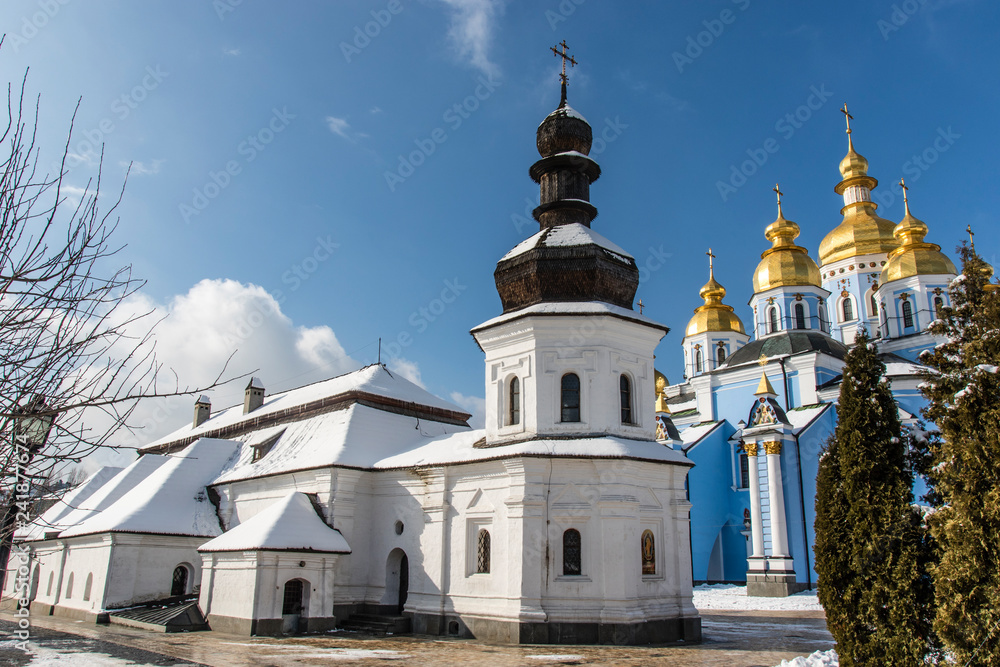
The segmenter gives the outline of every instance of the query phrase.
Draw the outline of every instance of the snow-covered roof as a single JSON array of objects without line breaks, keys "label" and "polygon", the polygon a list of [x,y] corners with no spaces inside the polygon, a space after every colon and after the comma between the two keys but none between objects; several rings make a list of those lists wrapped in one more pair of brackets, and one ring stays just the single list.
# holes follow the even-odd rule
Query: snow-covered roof
[{"label": "snow-covered roof", "polygon": [[350,553],[351,549],[341,532],[330,527],[320,518],[308,497],[301,492],[292,492],[251,518],[199,547],[199,551],[208,552],[262,550],[305,551],[332,553]]},{"label": "snow-covered roof", "polygon": [[45,532],[56,531],[70,524],[65,518],[74,512],[75,508],[79,507],[101,489],[109,480],[122,471],[122,468],[106,466],[98,470],[78,485],[69,490],[56,501],[57,502],[25,528],[16,531],[17,538],[26,540],[43,539]]},{"label": "snow-covered roof", "polygon": [[548,228],[541,230],[517,245],[504,256],[501,261],[510,259],[537,247],[562,247],[592,245],[597,245],[621,261],[627,263],[635,258],[620,247],[583,224],[573,223]]},{"label": "snow-covered roof", "polygon": [[220,428],[237,426],[242,422],[253,422],[269,415],[275,416],[279,413],[329,398],[354,392],[383,397],[404,403],[467,415],[461,408],[434,395],[396,373],[391,373],[380,365],[374,364],[353,372],[284,392],[265,397],[263,405],[249,414],[243,414],[243,403],[218,411],[197,427],[190,423],[176,431],[146,446],[143,452],[169,443],[215,432]]},{"label": "snow-covered roof", "polygon": [[709,421],[689,426],[680,432],[681,439],[683,444],[683,450],[687,451],[698,444],[704,438],[723,422],[721,421]]},{"label": "snow-covered roof", "polygon": [[474,447],[475,443],[485,437],[485,430],[475,430],[440,437],[423,446],[377,461],[372,467],[379,469],[408,468],[421,466],[466,463],[518,456],[535,456],[603,458],[628,458],[690,465],[690,461],[681,453],[657,442],[632,440],[608,436],[603,437],[572,439],[540,439],[493,447]]},{"label": "snow-covered roof", "polygon": [[786,417],[790,425],[798,432],[811,424],[818,416],[831,407],[832,403],[821,403],[792,409],[786,412]]},{"label": "snow-covered roof", "polygon": [[668,330],[665,326],[646,316],[640,314],[635,311],[603,302],[591,301],[593,302],[552,302],[540,303],[507,313],[491,319],[474,328],[473,332],[528,315],[578,315],[582,314],[605,315],[611,315],[649,325],[662,330]]},{"label": "snow-covered roof", "polygon": [[[414,417],[387,412],[356,403],[346,409],[322,414],[305,419],[253,431],[239,438],[244,443],[238,459],[213,480],[213,484],[294,471],[334,465],[369,468],[379,460],[425,444],[432,438],[456,432],[470,432],[468,427],[418,419]],[[263,444],[271,438],[280,435],[269,451],[256,462],[252,461],[255,445]]]},{"label": "snow-covered roof", "polygon": [[129,490],[104,510],[63,531],[59,537],[66,537],[109,532],[129,532],[213,537],[221,533],[214,505],[208,499],[206,487],[238,450],[239,443],[226,440],[201,438],[178,453],[170,456],[140,483]]}]

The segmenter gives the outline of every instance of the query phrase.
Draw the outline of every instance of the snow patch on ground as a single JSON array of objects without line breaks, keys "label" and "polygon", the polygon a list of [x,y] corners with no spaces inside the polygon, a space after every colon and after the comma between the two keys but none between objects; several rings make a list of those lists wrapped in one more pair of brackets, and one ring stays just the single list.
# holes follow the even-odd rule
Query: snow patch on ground
[{"label": "snow patch on ground", "polygon": [[559,654],[542,654],[538,655],[532,655],[524,656],[528,659],[561,663],[575,663],[584,659],[584,657],[580,655],[567,654],[563,655]]},{"label": "snow patch on ground", "polygon": [[817,651],[810,655],[805,657],[800,656],[790,660],[783,660],[777,667],[839,667],[839,659],[835,651],[832,649],[824,652]]},{"label": "snow patch on ground", "polygon": [[746,587],[732,584],[708,584],[695,587],[693,593],[693,603],[698,610],[767,611],[823,611],[815,591],[806,591],[790,596],[782,598],[757,597],[747,596]]}]

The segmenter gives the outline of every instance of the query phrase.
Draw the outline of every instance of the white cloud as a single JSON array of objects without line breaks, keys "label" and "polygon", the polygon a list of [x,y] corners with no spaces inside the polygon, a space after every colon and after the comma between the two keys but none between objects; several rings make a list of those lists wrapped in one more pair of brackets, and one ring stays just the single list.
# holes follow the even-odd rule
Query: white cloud
[{"label": "white cloud", "polygon": [[232,48],[230,49],[223,49],[223,53],[226,55],[233,56],[233,57],[241,55],[241,49],[237,48]]},{"label": "white cloud", "polygon": [[471,428],[484,428],[485,424],[485,398],[476,396],[467,396],[459,392],[452,392],[449,397],[451,401],[472,415],[469,421]]},{"label": "white cloud", "polygon": [[401,357],[396,357],[387,361],[386,365],[389,370],[398,374],[421,387],[426,388],[422,381],[418,364]]},{"label": "white cloud", "polygon": [[[196,283],[186,294],[176,295],[166,304],[158,304],[144,296],[137,296],[124,303],[122,314],[153,311],[137,328],[142,330],[163,317],[155,327],[156,356],[164,364],[159,388],[161,392],[174,390],[174,372],[181,388],[205,386],[214,380],[231,354],[235,353],[226,372],[228,377],[251,372],[262,379],[269,395],[357,369],[361,364],[347,355],[332,329],[326,326],[309,327],[297,326],[281,311],[281,307],[263,287],[230,280],[206,280]],[[195,396],[140,402],[129,423],[141,428],[132,436],[123,432],[114,443],[135,447],[143,445],[178,429],[191,419]],[[242,402],[248,378],[208,391],[214,411]],[[87,462],[89,469],[112,462],[113,458],[106,453]],[[127,451],[116,463],[130,462],[134,455]],[[94,426],[99,433],[100,419]]]},{"label": "white cloud", "polygon": [[375,106],[370,109],[370,113],[373,115],[379,114],[383,113],[383,111],[380,107],[376,106]]},{"label": "white cloud", "polygon": [[160,167],[166,160],[160,159],[155,159],[147,163],[140,161],[135,161],[129,162],[123,161],[119,163],[122,167],[130,168],[130,173],[137,176],[148,175],[153,175],[159,173]]},{"label": "white cloud", "polygon": [[506,0],[442,0],[450,11],[449,37],[459,56],[468,60],[471,65],[488,75],[499,74],[499,67],[491,61],[488,54],[496,27],[495,18],[503,13]]},{"label": "white cloud", "polygon": [[340,118],[332,116],[327,116],[326,121],[330,130],[334,133],[351,142],[355,143],[358,139],[367,137],[368,135],[363,133],[357,132],[352,129],[346,118]]}]

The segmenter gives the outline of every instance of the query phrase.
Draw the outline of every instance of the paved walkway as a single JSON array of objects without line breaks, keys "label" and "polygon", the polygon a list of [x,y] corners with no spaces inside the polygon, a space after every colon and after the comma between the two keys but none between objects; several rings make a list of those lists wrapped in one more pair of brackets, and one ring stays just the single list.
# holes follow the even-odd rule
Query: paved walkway
[{"label": "paved walkway", "polygon": [[[511,667],[556,665],[631,666],[663,665],[680,666],[770,667],[784,660],[833,647],[833,640],[825,628],[822,612],[716,612],[703,613],[703,644],[641,647],[571,646],[506,646],[485,644],[479,641],[406,636],[372,637],[344,631],[326,635],[282,639],[242,637],[215,632],[183,634],[161,634],[117,626],[99,626],[49,617],[33,619],[37,644],[45,650],[45,665],[51,664],[51,649],[66,654],[66,665],[110,664],[81,654],[99,652],[122,659],[121,664],[179,664],[183,661],[214,667],[252,667],[328,665],[333,662],[364,667],[394,662],[412,666]],[[0,626],[0,665],[32,664],[8,642],[12,625],[4,621]],[[13,620],[6,612],[0,616],[3,621]]]}]

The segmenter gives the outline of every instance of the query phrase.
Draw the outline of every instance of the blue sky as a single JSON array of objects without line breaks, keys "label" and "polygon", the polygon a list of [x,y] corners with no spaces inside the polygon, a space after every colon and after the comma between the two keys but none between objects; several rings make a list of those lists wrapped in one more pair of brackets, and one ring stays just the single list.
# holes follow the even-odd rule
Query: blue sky
[{"label": "blue sky", "polygon": [[[981,0],[815,3],[732,0],[672,2],[445,0],[353,2],[7,0],[0,7],[0,23],[8,36],[0,55],[3,76],[16,83],[29,67],[28,91],[41,96],[40,141],[46,166],[59,157],[76,100],[80,97],[67,184],[81,189],[92,176],[103,143],[105,194],[114,193],[132,162],[116,240],[128,245],[119,257],[147,281],[143,303],[171,316],[160,334],[162,355],[186,382],[201,382],[236,347],[235,371],[258,369],[271,392],[375,361],[379,336],[387,359],[432,391],[474,409],[484,390],[482,355],[467,330],[501,312],[492,277],[497,259],[538,227],[525,216],[539,196],[526,171],[535,159],[534,128],[558,103],[558,61],[548,49],[564,38],[580,64],[572,70],[569,99],[605,140],[592,153],[604,171],[590,192],[600,212],[593,228],[630,251],[646,271],[639,292],[647,314],[673,328],[657,350],[657,365],[674,382],[681,376],[681,335],[707,276],[706,250],[712,246],[728,302],[747,320],[752,272],[767,244],[762,231],[775,217],[773,185],[780,181],[786,215],[802,227],[800,241],[815,259],[820,240],[840,221],[837,165],[847,150],[841,104],[851,107],[856,148],[869,159],[882,216],[899,221],[903,203],[881,194],[906,176],[913,213],[930,225],[929,239],[951,253],[972,223],[979,251],[995,264],[998,244],[996,171],[1000,4]],[[153,418],[151,435],[189,420],[188,401]],[[239,387],[216,393],[219,407],[243,393]]]}]

